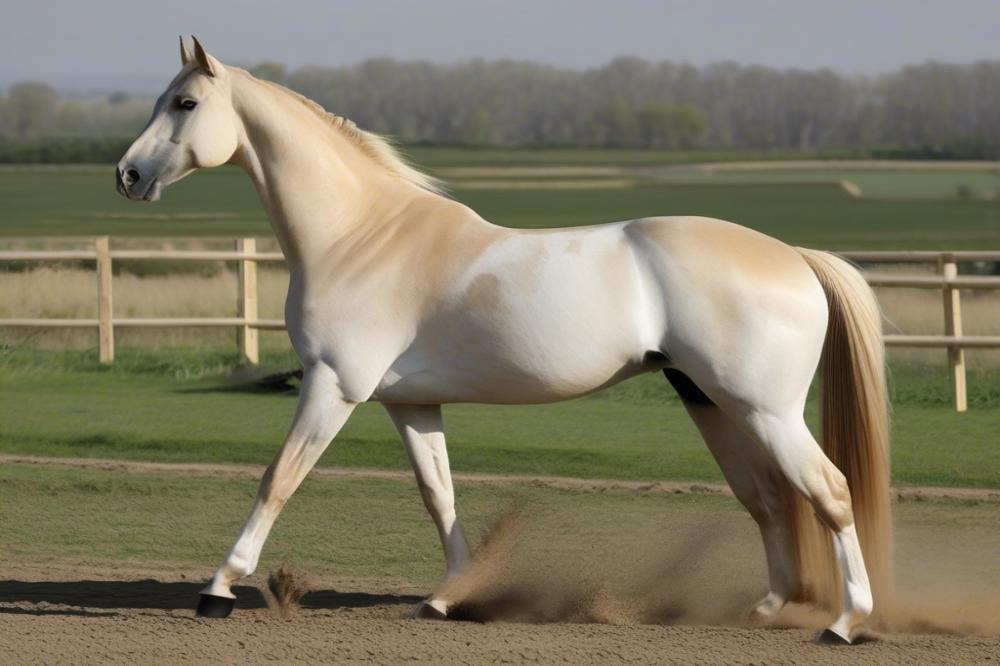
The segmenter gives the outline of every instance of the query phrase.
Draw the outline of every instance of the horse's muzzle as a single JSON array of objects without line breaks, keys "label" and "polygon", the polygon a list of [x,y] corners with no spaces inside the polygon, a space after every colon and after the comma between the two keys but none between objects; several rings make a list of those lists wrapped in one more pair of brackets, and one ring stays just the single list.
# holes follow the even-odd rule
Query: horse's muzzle
[{"label": "horse's muzzle", "polygon": [[115,169],[115,179],[116,189],[119,194],[124,197],[128,198],[128,193],[122,177],[122,170],[116,166]]},{"label": "horse's muzzle", "polygon": [[148,202],[158,200],[162,189],[157,178],[147,179],[142,179],[138,171],[134,168],[124,169],[116,166],[115,173],[116,189],[120,195],[132,201]]}]

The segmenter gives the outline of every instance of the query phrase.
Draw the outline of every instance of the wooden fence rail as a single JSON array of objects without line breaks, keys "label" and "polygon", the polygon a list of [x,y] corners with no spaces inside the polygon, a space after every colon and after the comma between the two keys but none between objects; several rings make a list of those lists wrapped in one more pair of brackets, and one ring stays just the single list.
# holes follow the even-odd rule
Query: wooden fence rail
[{"label": "wooden fence rail", "polygon": [[[283,254],[276,252],[257,252],[255,238],[237,239],[233,251],[125,250],[112,248],[107,236],[95,239],[93,250],[45,251],[0,251],[0,262],[89,260],[95,262],[97,278],[97,319],[56,319],[16,318],[0,319],[0,327],[87,328],[97,329],[100,362],[111,363],[114,359],[114,332],[116,328],[141,327],[228,327],[236,330],[239,350],[243,359],[252,365],[259,362],[259,330],[284,330],[283,319],[259,319],[257,263],[284,263]],[[113,316],[112,261],[117,260],[212,261],[238,262],[237,317],[197,318],[117,318]],[[961,412],[967,409],[966,373],[964,353],[965,348],[1000,348],[1000,336],[963,336],[960,289],[1000,289],[1000,277],[968,276],[958,274],[958,262],[1000,262],[1000,251],[860,251],[839,253],[845,258],[858,263],[931,263],[937,265],[938,275],[912,275],[865,273],[866,280],[873,286],[941,289],[945,329],[944,335],[910,335],[886,334],[885,344],[892,347],[943,348],[947,350],[954,407]]]},{"label": "wooden fence rail", "polygon": [[908,276],[865,273],[866,280],[874,287],[941,288],[945,331],[943,336],[885,335],[886,346],[915,347],[943,347],[947,350],[950,380],[955,411],[962,412],[967,411],[967,381],[964,349],[969,348],[1000,348],[1000,336],[963,336],[960,289],[1000,289],[1000,277],[959,276],[958,262],[1000,262],[1000,251],[964,251],[942,252],[917,251],[903,252],[881,251],[840,253],[846,258],[859,263],[932,263],[937,265],[939,275]]},{"label": "wooden fence rail", "polygon": [[[239,349],[243,359],[250,364],[259,364],[259,330],[284,330],[284,321],[274,319],[260,319],[258,315],[257,280],[257,262],[284,263],[284,256],[279,252],[257,252],[255,238],[237,239],[233,251],[213,251],[139,250],[111,249],[109,236],[95,238],[93,250],[52,251],[0,251],[0,261],[47,261],[88,260],[96,262],[98,319],[40,319],[20,318],[0,319],[0,327],[17,327],[96,328],[98,332],[99,359],[103,363],[111,363],[114,359],[114,330],[118,328],[139,327],[175,328],[180,327],[226,327],[236,329]],[[117,318],[113,317],[112,262],[117,260],[210,261],[236,261],[238,269],[237,317],[195,318]]]}]

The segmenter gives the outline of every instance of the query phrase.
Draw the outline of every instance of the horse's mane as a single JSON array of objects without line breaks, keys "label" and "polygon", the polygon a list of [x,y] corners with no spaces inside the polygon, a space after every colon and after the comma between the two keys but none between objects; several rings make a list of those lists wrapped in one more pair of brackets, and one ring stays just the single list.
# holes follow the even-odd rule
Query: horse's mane
[{"label": "horse's mane", "polygon": [[267,86],[279,90],[299,102],[322,119],[331,127],[353,142],[359,149],[376,163],[397,177],[433,193],[442,194],[444,187],[440,180],[418,170],[408,163],[388,138],[359,128],[352,120],[328,111],[318,103],[299,93],[271,81],[254,79]]}]

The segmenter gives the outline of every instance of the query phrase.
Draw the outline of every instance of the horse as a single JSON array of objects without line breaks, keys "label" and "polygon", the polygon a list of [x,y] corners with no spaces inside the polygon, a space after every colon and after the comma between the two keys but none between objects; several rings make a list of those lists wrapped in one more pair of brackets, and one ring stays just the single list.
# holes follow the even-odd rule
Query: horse
[{"label": "horse", "polygon": [[[283,507],[360,402],[381,402],[396,427],[443,546],[446,582],[461,573],[471,554],[457,516],[441,412],[443,403],[533,404],[577,398],[644,372],[661,372],[678,393],[732,490],[759,526],[767,562],[768,592],[748,613],[754,623],[768,624],[789,601],[825,602],[834,619],[817,640],[850,644],[889,592],[891,548],[887,404],[881,314],[873,293],[855,267],[830,253],[796,247],[730,222],[702,217],[650,217],[585,227],[527,230],[499,227],[443,193],[440,183],[411,166],[388,142],[296,93],[217,60],[194,39],[192,53],[181,38],[181,69],[155,103],[150,121],[116,166],[116,190],[131,201],[155,201],[166,187],[196,170],[233,163],[251,178],[287,261],[290,278],[285,308],[288,336],[304,370],[299,399],[289,432],[262,478],[246,524],[198,600],[199,617],[227,617],[235,605],[232,583],[253,573],[268,533]],[[819,366],[821,373],[821,447],[803,420],[807,393]],[[448,617],[449,601],[434,592],[415,611],[416,617]]]}]

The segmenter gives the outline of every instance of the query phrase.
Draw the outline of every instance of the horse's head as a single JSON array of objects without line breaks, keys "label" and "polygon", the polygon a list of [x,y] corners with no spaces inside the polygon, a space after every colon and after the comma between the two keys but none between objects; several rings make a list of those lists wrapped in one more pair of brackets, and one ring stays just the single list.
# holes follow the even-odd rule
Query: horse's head
[{"label": "horse's head", "polygon": [[232,104],[230,74],[224,65],[205,51],[195,38],[193,57],[181,38],[181,53],[182,69],[157,100],[151,118],[141,134],[130,147],[116,168],[116,186],[119,193],[131,200],[156,201],[164,187],[182,178],[197,168],[218,166],[229,161],[237,149],[240,123]]}]

